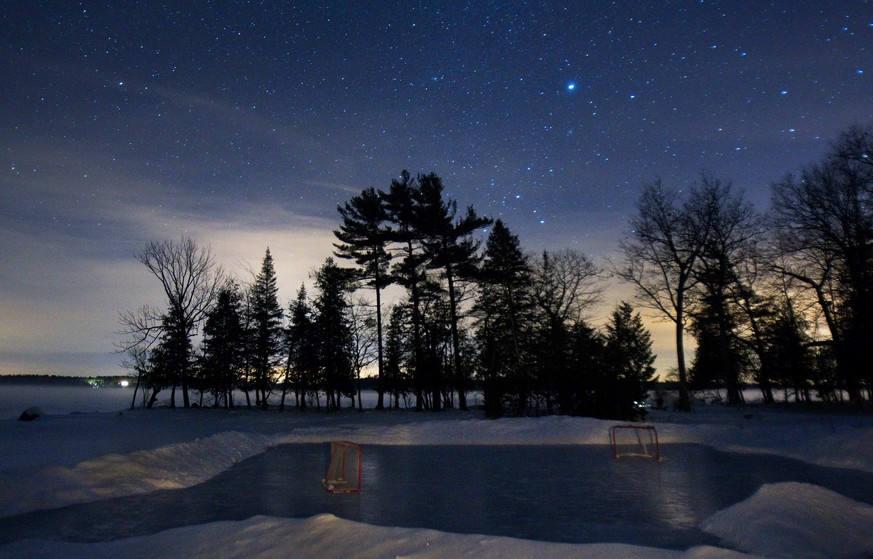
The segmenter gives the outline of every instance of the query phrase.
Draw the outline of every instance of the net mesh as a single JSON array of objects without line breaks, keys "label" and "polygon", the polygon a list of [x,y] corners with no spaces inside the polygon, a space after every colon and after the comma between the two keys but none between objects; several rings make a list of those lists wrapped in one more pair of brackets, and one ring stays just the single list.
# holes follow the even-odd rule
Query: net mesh
[{"label": "net mesh", "polygon": [[361,481],[361,465],[362,453],[360,445],[346,441],[331,441],[330,446],[330,456],[327,471],[323,480],[323,485],[330,493],[348,493],[360,491]]},{"label": "net mesh", "polygon": [[613,454],[616,458],[631,457],[639,457],[660,460],[660,451],[657,432],[653,425],[634,425],[616,425],[611,428],[610,435]]}]

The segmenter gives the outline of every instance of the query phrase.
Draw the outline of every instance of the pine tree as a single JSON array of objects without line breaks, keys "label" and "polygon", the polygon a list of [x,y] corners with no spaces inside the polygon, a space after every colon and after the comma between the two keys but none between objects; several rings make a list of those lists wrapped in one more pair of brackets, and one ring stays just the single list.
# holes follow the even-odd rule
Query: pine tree
[{"label": "pine tree", "polygon": [[[432,173],[418,178],[419,185],[416,223],[422,233],[424,252],[431,268],[438,268],[444,271],[448,296],[454,376],[458,395],[459,409],[466,410],[466,376],[465,368],[461,361],[458,308],[459,304],[456,283],[460,278],[471,278],[475,273],[479,244],[473,241],[471,236],[474,231],[490,224],[491,219],[478,216],[471,205],[463,218],[457,219],[457,204],[453,199],[443,199],[443,186],[440,178]],[[434,409],[439,409],[436,400]]]},{"label": "pine tree", "polygon": [[630,304],[622,302],[612,314],[611,321],[607,326],[605,344],[610,374],[615,383],[607,397],[609,412],[617,419],[634,419],[641,411],[637,404],[646,401],[647,389],[655,374],[654,364],[655,356],[652,352],[652,340],[650,334],[643,324],[640,315],[634,311]]},{"label": "pine tree", "polygon": [[531,326],[532,312],[532,303],[530,295],[531,273],[526,257],[522,253],[518,237],[512,234],[499,218],[495,223],[486,242],[479,279],[480,290],[474,309],[478,324],[477,335],[479,342],[479,371],[484,383],[484,397],[486,412],[490,417],[503,415],[504,398],[510,398],[516,413],[524,413],[529,385],[528,373],[530,365],[528,353],[527,334]]},{"label": "pine tree", "polygon": [[289,322],[287,333],[287,345],[289,366],[286,371],[291,378],[294,389],[297,408],[307,408],[307,397],[317,390],[320,381],[318,359],[318,340],[314,322],[313,311],[307,297],[305,286],[301,285],[296,298],[291,304]]},{"label": "pine tree", "polygon": [[314,303],[316,315],[315,320],[315,329],[317,337],[319,362],[323,377],[328,409],[332,410],[339,409],[341,396],[354,394],[353,380],[352,337],[351,328],[349,324],[347,296],[351,289],[354,277],[353,271],[338,267],[330,257],[316,273],[315,281],[319,294]]},{"label": "pine tree", "polygon": [[277,293],[277,281],[272,257],[268,247],[263,260],[262,266],[251,288],[251,325],[252,347],[252,368],[256,393],[256,401],[263,409],[267,408],[269,395],[273,389],[275,380],[275,369],[282,356],[283,333],[282,324],[284,313],[278,302]]},{"label": "pine tree", "polygon": [[425,277],[423,266],[425,259],[422,252],[421,233],[417,229],[416,221],[418,216],[416,206],[418,183],[413,177],[404,169],[399,180],[392,180],[389,191],[382,194],[389,223],[388,234],[390,241],[396,245],[400,260],[392,268],[392,276],[395,282],[404,287],[409,292],[413,358],[411,368],[416,401],[416,411],[424,410],[424,400],[425,380],[423,371],[422,322],[420,299]]},{"label": "pine tree", "polygon": [[207,314],[203,332],[202,353],[202,369],[207,385],[213,390],[216,405],[223,401],[224,407],[233,407],[232,392],[239,379],[243,365],[244,335],[241,314],[241,303],[242,295],[236,285],[228,284],[219,290],[215,303]]},{"label": "pine tree", "polygon": [[368,188],[338,209],[343,221],[339,230],[333,231],[341,244],[335,244],[337,257],[353,259],[362,268],[361,275],[375,291],[376,304],[377,352],[378,378],[377,385],[378,398],[376,409],[383,409],[383,344],[381,294],[383,289],[391,283],[388,268],[391,257],[387,250],[389,242],[388,231],[385,225],[387,214],[382,196],[374,188]]}]

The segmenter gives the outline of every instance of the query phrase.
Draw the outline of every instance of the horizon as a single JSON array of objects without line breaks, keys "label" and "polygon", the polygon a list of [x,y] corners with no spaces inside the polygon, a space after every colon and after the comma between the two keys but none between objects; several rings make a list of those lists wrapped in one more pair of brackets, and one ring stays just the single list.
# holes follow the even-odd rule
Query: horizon
[{"label": "horizon", "polygon": [[[497,6],[452,0],[437,7],[418,3],[359,5],[331,2],[300,6],[156,5],[82,6],[54,0],[35,11],[28,1],[7,2],[0,11],[4,27],[0,81],[6,93],[0,112],[5,145],[0,154],[0,316],[0,374],[66,372],[84,376],[121,372],[121,356],[114,353],[119,313],[146,305],[164,305],[159,285],[134,257],[147,242],[188,236],[213,249],[219,262],[247,280],[269,246],[273,255],[283,306],[332,251],[333,231],[340,223],[337,207],[367,187],[386,188],[402,169],[441,176],[448,196],[486,216],[502,219],[527,251],[575,249],[600,262],[616,254],[643,186],[659,177],[670,188],[687,189],[705,172],[733,184],[762,212],[769,206],[769,184],[823,157],[831,141],[850,126],[873,123],[873,18],[867,2],[716,3],[546,2],[533,7],[515,0]],[[647,319],[661,376],[675,366],[675,344],[669,324]],[[613,283],[614,290],[592,321],[599,326],[620,299],[622,286]]]}]

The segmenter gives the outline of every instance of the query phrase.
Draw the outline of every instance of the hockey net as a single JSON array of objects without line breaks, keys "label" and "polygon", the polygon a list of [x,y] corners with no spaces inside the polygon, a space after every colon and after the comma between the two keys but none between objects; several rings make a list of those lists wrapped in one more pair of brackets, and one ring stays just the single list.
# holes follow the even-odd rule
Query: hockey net
[{"label": "hockey net", "polygon": [[622,424],[612,426],[610,430],[610,439],[614,458],[633,457],[650,458],[660,462],[661,458],[657,431],[653,425]]},{"label": "hockey net", "polygon": [[362,449],[360,445],[346,441],[331,441],[330,446],[330,456],[327,471],[322,483],[326,490],[332,493],[350,493],[359,492],[361,488]]}]

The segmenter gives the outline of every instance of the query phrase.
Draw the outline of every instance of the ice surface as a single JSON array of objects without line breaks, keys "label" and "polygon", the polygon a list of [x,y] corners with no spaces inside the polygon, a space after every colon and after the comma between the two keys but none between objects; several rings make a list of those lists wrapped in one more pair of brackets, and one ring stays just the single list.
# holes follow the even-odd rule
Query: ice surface
[{"label": "ice surface", "polygon": [[[274,445],[347,439],[366,444],[398,445],[519,444],[607,444],[609,421],[563,417],[485,421],[463,414],[366,413],[312,414],[210,410],[165,410],[55,415],[41,403],[49,415],[32,422],[0,419],[0,514],[6,515],[128,495],[148,493],[162,487],[179,488],[197,485]],[[151,535],[99,543],[80,544],[27,539],[0,546],[0,557],[237,557],[272,557],[278,554],[305,557],[645,557],[743,557],[743,552],[758,556],[795,557],[861,557],[872,552],[866,538],[873,530],[870,507],[814,485],[791,483],[767,484],[754,495],[711,516],[702,527],[720,540],[717,546],[700,546],[681,551],[613,544],[561,544],[479,535],[463,535],[411,528],[381,527],[325,515],[296,519],[259,516],[233,522],[214,522],[169,530]],[[656,413],[654,417],[662,443],[697,443],[723,450],[775,454],[818,464],[873,472],[873,420],[869,415],[851,414],[832,416],[749,409],[700,408],[691,414]]]}]

